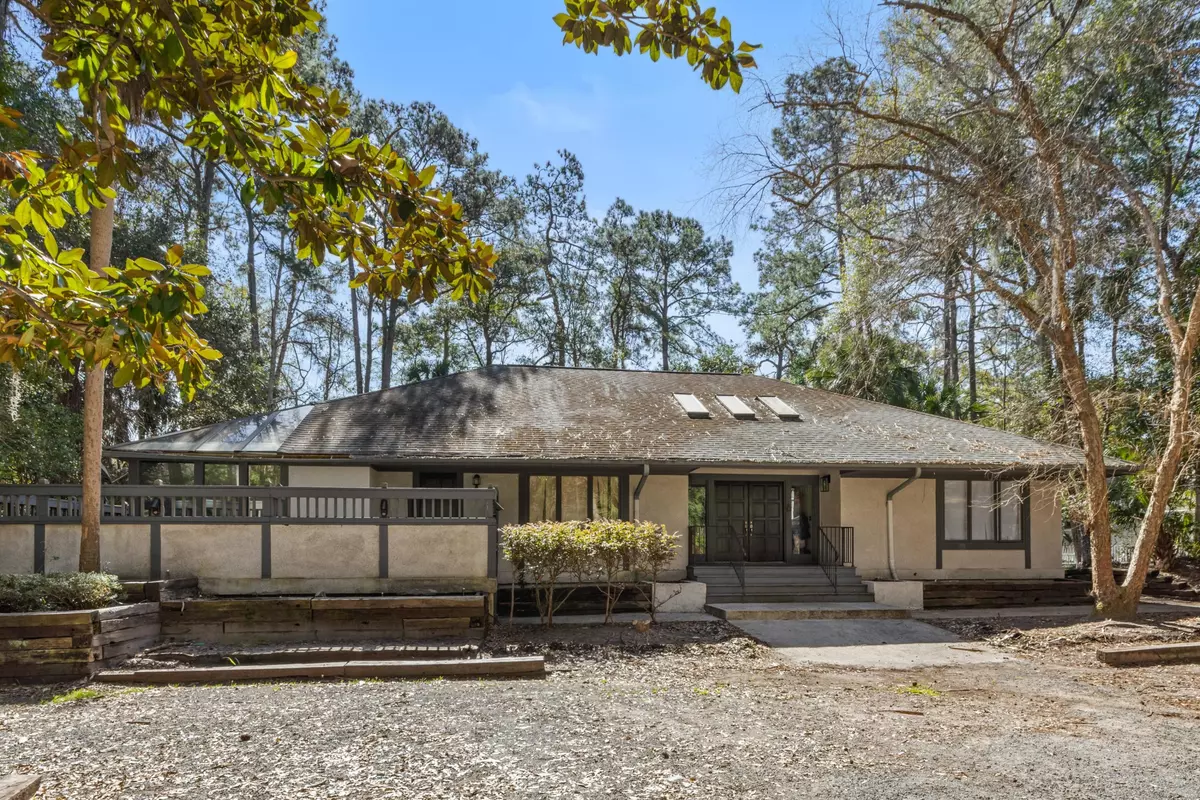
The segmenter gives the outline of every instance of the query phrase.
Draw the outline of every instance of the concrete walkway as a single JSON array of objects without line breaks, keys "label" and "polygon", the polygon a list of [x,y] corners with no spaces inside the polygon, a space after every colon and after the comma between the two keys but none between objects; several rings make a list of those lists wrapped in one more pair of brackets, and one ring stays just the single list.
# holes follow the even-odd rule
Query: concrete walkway
[{"label": "concrete walkway", "polygon": [[775,650],[782,659],[798,665],[852,667],[874,669],[896,669],[1001,663],[1011,658],[983,645],[964,642],[949,631],[915,620],[903,619],[812,619],[780,621],[730,621],[736,626]]}]

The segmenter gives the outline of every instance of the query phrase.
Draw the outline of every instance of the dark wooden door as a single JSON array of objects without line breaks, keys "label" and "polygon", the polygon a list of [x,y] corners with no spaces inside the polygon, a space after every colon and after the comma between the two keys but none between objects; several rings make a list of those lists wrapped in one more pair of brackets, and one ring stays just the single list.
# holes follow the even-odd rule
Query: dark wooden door
[{"label": "dark wooden door", "polygon": [[777,483],[756,483],[748,485],[747,556],[750,562],[783,561],[783,486]]},{"label": "dark wooden door", "polygon": [[709,546],[708,561],[732,561],[770,562],[783,560],[783,486],[777,483],[715,482],[714,487],[714,519],[715,529],[708,538]]},{"label": "dark wooden door", "polygon": [[747,513],[747,484],[718,482],[714,486],[714,530],[708,538],[708,560],[717,562],[740,561],[744,560],[741,551]]}]

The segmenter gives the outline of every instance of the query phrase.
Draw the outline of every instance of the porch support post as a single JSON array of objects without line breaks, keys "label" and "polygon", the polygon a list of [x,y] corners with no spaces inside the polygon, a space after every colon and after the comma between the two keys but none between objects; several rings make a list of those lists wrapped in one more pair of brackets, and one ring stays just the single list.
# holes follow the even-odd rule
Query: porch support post
[{"label": "porch support post", "polygon": [[263,523],[261,531],[261,578],[266,579],[271,578],[271,527],[270,523]]},{"label": "porch support post", "polygon": [[150,525],[149,553],[150,563],[150,578],[153,580],[160,580],[162,576],[161,524],[156,522]]},{"label": "porch support post", "polygon": [[378,564],[378,578],[385,579],[389,577],[389,528],[388,524],[384,523],[379,525],[378,534],[379,535],[378,544],[379,557]]},{"label": "porch support post", "polygon": [[39,574],[45,574],[45,525],[41,523],[33,525],[33,572]]}]

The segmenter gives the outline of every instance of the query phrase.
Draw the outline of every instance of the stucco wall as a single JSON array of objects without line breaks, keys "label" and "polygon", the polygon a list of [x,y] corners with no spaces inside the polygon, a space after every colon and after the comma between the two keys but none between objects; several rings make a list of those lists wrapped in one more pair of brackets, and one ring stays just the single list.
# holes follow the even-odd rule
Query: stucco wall
[{"label": "stucco wall", "polygon": [[77,570],[81,535],[79,523],[72,524],[46,524],[45,529],[45,569],[46,573],[72,572]]},{"label": "stucco wall", "polygon": [[15,574],[26,574],[34,571],[34,540],[33,525],[23,524],[5,524],[0,526],[0,573]]},{"label": "stucco wall", "polygon": [[379,577],[379,528],[377,524],[331,526],[311,525],[271,525],[271,577],[276,578],[344,578]]},{"label": "stucco wall", "polygon": [[819,484],[817,489],[819,516],[819,524],[823,526],[842,526],[841,503],[841,481],[840,472],[836,471],[824,473],[830,475],[830,487],[828,492],[821,492]]},{"label": "stucco wall", "polygon": [[[894,538],[897,579],[922,579],[1056,578],[1062,576],[1060,518],[1054,483],[1047,481],[1034,481],[1030,488],[1031,569],[1025,569],[1024,550],[943,550],[942,569],[937,568],[936,537],[936,480],[920,478],[894,498]],[[904,479],[842,478],[841,483],[841,524],[855,528],[855,566],[864,578],[887,579],[888,573],[886,530],[886,493]]]},{"label": "stucco wall", "polygon": [[[668,532],[677,535],[679,546],[668,572],[662,576],[663,580],[678,580],[685,576],[688,563],[687,532],[688,524],[688,491],[689,479],[687,475],[657,475],[651,474],[643,487],[640,500],[640,519],[665,525]],[[631,495],[631,513],[633,508],[632,493],[639,479],[640,475],[630,477]]]},{"label": "stucco wall", "polygon": [[164,525],[161,530],[163,577],[169,571],[171,578],[192,577],[217,578],[260,578],[262,573],[261,553],[262,549],[261,525]]},{"label": "stucco wall", "polygon": [[487,575],[488,545],[488,530],[486,525],[451,525],[405,526],[395,525],[388,528],[389,546],[388,557],[390,577],[435,579],[483,577]]},{"label": "stucco wall", "polygon": [[147,579],[151,577],[150,524],[106,524],[101,526],[100,539],[100,553],[102,569],[126,579]]},{"label": "stucco wall", "polygon": [[389,488],[411,488],[413,485],[413,473],[411,472],[378,470],[371,468],[371,481],[370,485],[373,487],[381,487],[386,483]]},{"label": "stucco wall", "polygon": [[372,469],[367,466],[347,466],[290,465],[288,472],[288,486],[299,487],[364,488],[372,486]]}]

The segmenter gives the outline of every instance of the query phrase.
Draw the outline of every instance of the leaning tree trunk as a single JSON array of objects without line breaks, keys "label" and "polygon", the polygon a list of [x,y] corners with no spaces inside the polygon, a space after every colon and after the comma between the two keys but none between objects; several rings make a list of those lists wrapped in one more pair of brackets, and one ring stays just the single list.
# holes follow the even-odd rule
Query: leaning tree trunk
[{"label": "leaning tree trunk", "polygon": [[[100,554],[101,480],[101,466],[103,435],[105,378],[107,362],[101,362],[89,369],[86,375],[84,392],[81,501],[81,536],[78,568],[80,572],[99,572],[101,568]],[[104,205],[90,212],[90,267],[95,272],[99,272],[110,265],[114,222],[114,200],[108,200]]]}]

